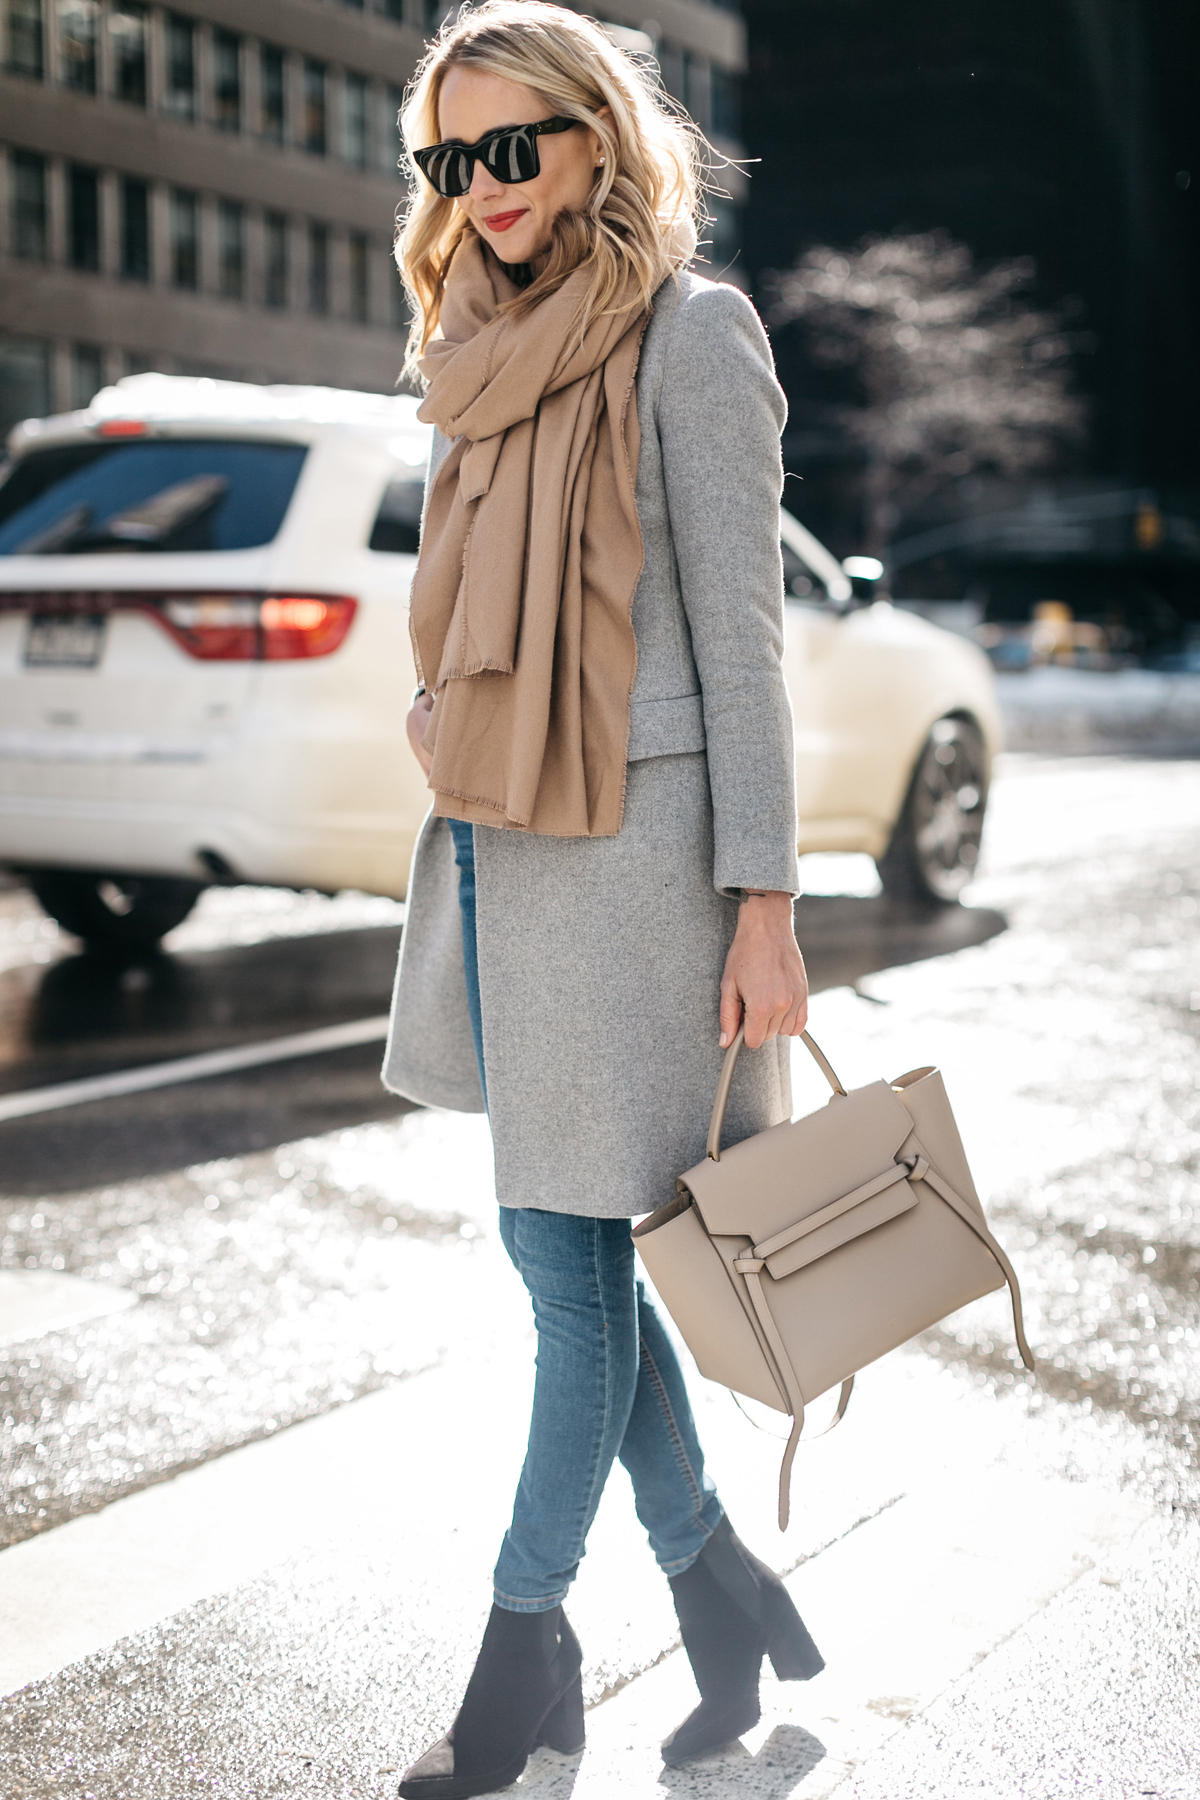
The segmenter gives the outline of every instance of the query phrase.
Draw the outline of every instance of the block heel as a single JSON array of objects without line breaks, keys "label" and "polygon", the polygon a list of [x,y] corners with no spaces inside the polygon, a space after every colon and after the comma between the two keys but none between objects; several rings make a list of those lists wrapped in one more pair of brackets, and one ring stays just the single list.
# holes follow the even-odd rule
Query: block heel
[{"label": "block heel", "polygon": [[824,1661],[782,1583],[776,1579],[771,1584],[763,1583],[761,1588],[767,1653],[777,1678],[782,1681],[810,1679],[824,1669]]},{"label": "block heel", "polygon": [[535,1741],[565,1755],[578,1754],[585,1746],[585,1725],[581,1677],[577,1675],[572,1685],[551,1710],[541,1724]]},{"label": "block heel", "polygon": [[759,1682],[763,1655],[768,1654],[779,1680],[808,1680],[824,1667],[823,1661],[780,1578],[736,1537],[727,1518],[723,1516],[693,1565],[670,1581],[684,1644],[702,1702],[662,1745],[664,1761],[671,1767],[712,1752],[752,1728],[759,1718]]}]

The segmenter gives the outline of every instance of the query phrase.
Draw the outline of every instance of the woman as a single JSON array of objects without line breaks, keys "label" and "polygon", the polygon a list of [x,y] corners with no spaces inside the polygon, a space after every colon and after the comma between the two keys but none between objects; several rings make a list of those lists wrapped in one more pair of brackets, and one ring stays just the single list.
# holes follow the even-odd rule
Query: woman
[{"label": "woman", "polygon": [[503,1242],[532,1297],[538,1333],[537,1377],[527,1456],[495,1574],[494,1606],[455,1726],[405,1776],[400,1795],[458,1800],[514,1781],[536,1743],[576,1751],[584,1738],[579,1646],[561,1609],[614,1457],[630,1472],[639,1517],[670,1584],[702,1703],[663,1745],[670,1764],[709,1751],[754,1725],[763,1653],[785,1679],[815,1675],[822,1661],[780,1582],[733,1535],[705,1466],[673,1348],[635,1276],[629,1221],[672,1197],[675,1176],[700,1159],[722,1051],[744,1021],[746,1044],[728,1114],[733,1138],[790,1116],[787,1038],[805,1025],[807,985],[791,922],[797,883],[791,713],[781,673],[782,587],[778,531],[784,405],[759,319],[741,294],[684,272],[696,246],[698,140],[638,68],[590,21],[539,0],[489,0],[443,31],[418,72],[402,123],[419,174],[396,252],[415,313],[410,358],[428,388],[420,416],[436,425],[411,628],[421,681],[408,729],[435,798],[415,854],[384,1080],[418,1102],[490,1113]]}]

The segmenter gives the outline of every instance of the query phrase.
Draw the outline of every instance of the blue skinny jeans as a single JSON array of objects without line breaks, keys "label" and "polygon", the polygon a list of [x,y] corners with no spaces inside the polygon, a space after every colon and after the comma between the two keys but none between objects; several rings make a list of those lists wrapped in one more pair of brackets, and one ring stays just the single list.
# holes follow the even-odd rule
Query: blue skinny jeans
[{"label": "blue skinny jeans", "polygon": [[462,939],[469,1015],[479,1075],[486,1106],[486,1079],[484,1069],[480,991],[476,931],[476,892],[473,825],[455,820],[448,820],[455,851],[455,858],[459,871],[459,893]]},{"label": "blue skinny jeans", "polygon": [[[510,1526],[505,1535],[494,1575],[495,1601],[503,1610],[545,1612],[560,1604],[574,1580],[613,1460],[619,1458],[632,1482],[636,1510],[661,1569],[672,1576],[692,1565],[723,1513],[705,1466],[680,1366],[670,1341],[636,1274],[629,1220],[500,1207],[501,1240],[531,1296],[537,1332],[536,1378],[528,1445]],[[452,820],[459,882],[468,1001],[482,1081],[483,1059],[475,922],[473,827]]]}]

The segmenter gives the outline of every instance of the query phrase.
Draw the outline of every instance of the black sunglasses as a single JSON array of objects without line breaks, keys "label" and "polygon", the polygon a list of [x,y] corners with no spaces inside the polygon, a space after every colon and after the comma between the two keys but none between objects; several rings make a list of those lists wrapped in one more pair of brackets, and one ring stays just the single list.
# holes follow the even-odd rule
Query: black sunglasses
[{"label": "black sunglasses", "polygon": [[414,151],[414,160],[436,191],[444,198],[459,198],[469,191],[476,160],[482,161],[490,173],[506,184],[520,183],[533,179],[541,172],[537,140],[539,136],[564,132],[580,122],[572,118],[558,116],[530,124],[502,128],[486,134],[473,144],[447,141]]}]

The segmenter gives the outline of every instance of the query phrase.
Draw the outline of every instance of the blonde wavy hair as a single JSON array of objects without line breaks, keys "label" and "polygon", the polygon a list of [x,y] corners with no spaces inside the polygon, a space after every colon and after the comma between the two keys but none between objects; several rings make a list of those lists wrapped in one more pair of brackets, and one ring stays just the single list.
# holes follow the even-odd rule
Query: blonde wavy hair
[{"label": "blonde wavy hair", "polygon": [[[699,130],[658,84],[654,70],[617,47],[595,21],[543,0],[488,0],[445,24],[415,72],[400,113],[410,197],[399,225],[394,254],[413,314],[403,374],[416,378],[418,359],[437,330],[445,282],[453,252],[471,226],[454,202],[438,195],[412,162],[412,150],[439,142],[438,100],[448,70],[467,65],[530,87],[552,114],[576,118],[596,132],[605,147],[605,160],[583,213],[561,213],[542,267],[506,309],[520,315],[558,288],[574,270],[587,263],[593,274],[579,321],[581,330],[612,306],[631,273],[636,283],[636,302],[646,306],[667,276],[685,266],[695,253],[699,225],[708,221],[703,202],[708,148]],[[611,110],[612,121],[597,116],[604,106]]]}]

